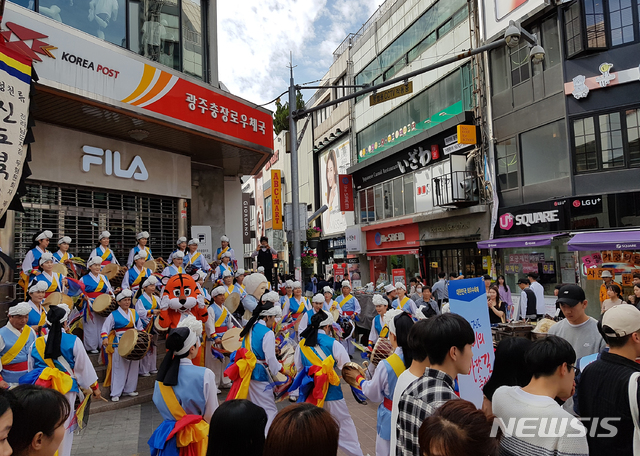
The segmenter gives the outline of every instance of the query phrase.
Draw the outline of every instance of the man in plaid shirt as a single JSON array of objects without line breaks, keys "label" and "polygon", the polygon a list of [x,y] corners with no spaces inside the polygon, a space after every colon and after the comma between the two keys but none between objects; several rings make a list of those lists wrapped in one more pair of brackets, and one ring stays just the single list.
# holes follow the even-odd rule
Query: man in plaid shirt
[{"label": "man in plaid shirt", "polygon": [[459,374],[469,374],[472,357],[472,346],[475,340],[475,334],[470,324],[462,317],[456,314],[447,313],[433,317],[427,321],[428,325],[427,332],[429,341],[425,340],[429,360],[431,367],[427,368],[423,376],[409,385],[402,395],[398,405],[399,411],[397,427],[397,439],[396,456],[420,456],[420,450],[418,440],[418,431],[424,420],[433,414],[435,410],[448,401],[458,398],[454,390],[454,378]]}]

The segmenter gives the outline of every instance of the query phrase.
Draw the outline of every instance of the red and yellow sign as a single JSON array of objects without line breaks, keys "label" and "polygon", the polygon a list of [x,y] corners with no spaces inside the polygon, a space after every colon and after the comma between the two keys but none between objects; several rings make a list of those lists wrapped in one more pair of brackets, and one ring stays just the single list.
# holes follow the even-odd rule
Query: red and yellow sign
[{"label": "red and yellow sign", "polygon": [[271,172],[272,200],[272,228],[275,230],[283,230],[282,197],[281,170],[272,169]]}]

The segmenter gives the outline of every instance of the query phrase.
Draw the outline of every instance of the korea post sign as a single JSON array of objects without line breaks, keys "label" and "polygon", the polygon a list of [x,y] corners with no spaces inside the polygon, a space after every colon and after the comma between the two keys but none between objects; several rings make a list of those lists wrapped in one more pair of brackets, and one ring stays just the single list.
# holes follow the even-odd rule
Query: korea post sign
[{"label": "korea post sign", "polygon": [[272,200],[272,229],[277,230],[282,230],[283,228],[282,196],[281,171],[272,169],[271,172]]},{"label": "korea post sign", "polygon": [[482,389],[489,379],[493,371],[494,359],[494,352],[485,285],[482,278],[449,281],[449,295],[450,311],[464,317],[470,324],[473,329],[475,338],[472,348],[473,355],[469,375],[458,375],[458,383],[461,397],[474,403],[480,409],[483,401]]}]

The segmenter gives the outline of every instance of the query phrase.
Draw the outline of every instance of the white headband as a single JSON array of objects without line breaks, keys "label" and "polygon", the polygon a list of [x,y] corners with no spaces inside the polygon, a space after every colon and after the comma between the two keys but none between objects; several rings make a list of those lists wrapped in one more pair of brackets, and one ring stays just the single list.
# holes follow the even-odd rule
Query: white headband
[{"label": "white headband", "polygon": [[285,288],[293,288],[293,281],[291,280],[286,280],[285,284]]},{"label": "white headband", "polygon": [[294,289],[298,288],[299,289],[303,288],[302,287],[301,283],[298,281],[294,281],[292,284],[292,288]]},{"label": "white headband", "polygon": [[[65,315],[62,319],[61,317],[60,323],[63,323],[67,321],[70,311],[70,309],[67,304],[61,303],[62,304],[58,304],[57,307],[64,310],[65,311]],[[46,323],[51,326],[51,322],[47,319],[46,318]]]},{"label": "white headband", "polygon": [[326,286],[323,289],[323,293],[331,293],[333,296],[333,292],[335,292],[330,288],[332,287]]},{"label": "white headband", "polygon": [[396,290],[396,287],[394,286],[395,285],[389,284],[384,287],[385,292],[388,293],[392,292]]},{"label": "white headband", "polygon": [[146,288],[148,286],[155,285],[153,286],[157,285],[158,281],[156,277],[155,276],[151,276],[145,280],[142,286],[142,288]]},{"label": "white headband", "polygon": [[101,265],[103,260],[102,259],[100,256],[94,256],[87,262],[87,266],[90,267],[93,265],[98,264],[96,265]]},{"label": "white headband", "polygon": [[30,287],[28,291],[29,293],[38,292],[45,292],[48,288],[46,282],[42,281],[38,281]]},{"label": "white headband", "polygon": [[347,287],[351,289],[351,285],[349,281],[348,280],[344,280],[343,282],[342,280],[341,286],[343,287]]},{"label": "white headband", "polygon": [[232,256],[230,252],[224,252],[226,253],[222,254],[221,258],[225,258],[225,257],[229,258],[233,257]]},{"label": "white headband", "polygon": [[384,324],[388,327],[390,332],[397,336],[394,320],[396,316],[400,315],[405,312],[404,311],[399,309],[391,309],[385,313],[384,320]]},{"label": "white headband", "polygon": [[240,276],[240,275],[244,275],[245,274],[245,270],[241,268],[240,268],[236,271],[235,276],[236,278]]},{"label": "white headband", "polygon": [[25,316],[29,314],[30,312],[30,305],[26,302],[21,302],[9,308],[8,313],[9,316]]},{"label": "white headband", "polygon": [[219,286],[211,291],[211,296],[212,298],[219,295],[224,295],[226,292],[225,288],[223,286]]},{"label": "white headband", "polygon": [[131,290],[129,289],[124,289],[117,295],[116,300],[118,302],[126,298],[131,298],[133,294]]},{"label": "white headband", "polygon": [[184,242],[185,243],[187,242],[187,238],[185,237],[179,237],[176,243],[176,245],[178,245]]},{"label": "white headband", "polygon": [[326,326],[331,325],[335,322],[333,318],[331,313],[329,312],[324,311],[324,312],[327,316],[327,318],[320,323],[319,327],[323,327]]},{"label": "white headband", "polygon": [[225,270],[222,275],[222,277],[223,279],[227,277],[232,277],[233,275],[233,273],[231,271],[227,270]]},{"label": "white headband", "polygon": [[101,240],[104,238],[110,238],[110,233],[107,231],[103,231],[98,239]]},{"label": "white headband", "polygon": [[173,253],[173,258],[178,258],[180,259],[184,258],[185,255],[183,251],[179,250]]},{"label": "white headband", "polygon": [[395,288],[398,289],[404,289],[402,290],[406,291],[406,286],[400,282],[398,282],[395,284]]},{"label": "white headband", "polygon": [[144,231],[142,232],[141,232],[136,235],[136,239],[139,240],[143,238],[148,239],[149,239],[150,236],[148,232]]},{"label": "white headband", "polygon": [[261,312],[260,312],[259,316],[262,317],[269,317],[273,316],[277,318],[282,316],[282,311],[280,307],[276,305],[274,305],[274,306],[268,309]]},{"label": "white headband", "polygon": [[261,301],[264,302],[271,302],[275,303],[279,301],[279,296],[277,292],[273,291],[266,293],[262,296]]},{"label": "white headband", "polygon": [[35,240],[37,241],[45,239],[51,239],[53,236],[52,232],[48,230],[45,230],[37,236]]},{"label": "white headband", "polygon": [[379,294],[375,294],[373,297],[373,302],[374,306],[383,305],[388,305],[388,303],[383,296]]},{"label": "white headband", "polygon": [[199,245],[199,241],[196,239],[191,239],[190,241],[189,239],[188,245]]},{"label": "white headband", "polygon": [[229,238],[227,236],[223,235],[222,237],[221,235],[220,241],[223,242],[229,242]]},{"label": "white headband", "polygon": [[39,260],[39,264],[41,265],[46,262],[49,261],[53,261],[53,254],[49,252],[46,252],[42,254]]},{"label": "white headband", "polygon": [[263,266],[259,266],[257,270],[259,273],[263,273],[265,272],[265,268]]},{"label": "white headband", "polygon": [[146,251],[141,250],[134,256],[133,261],[135,261],[139,259],[146,259],[147,255]]},{"label": "white headband", "polygon": [[196,345],[200,340],[201,335],[202,337],[203,327],[202,322],[198,320],[192,315],[188,315],[185,319],[178,323],[177,328],[185,327],[189,329],[190,333],[183,345],[183,348],[174,354],[178,356],[183,355],[189,351],[191,347]]},{"label": "white headband", "polygon": [[72,240],[71,238],[67,236],[64,236],[58,240],[58,245],[64,243],[69,244],[73,241]]},{"label": "white headband", "polygon": [[319,294],[314,295],[312,301],[312,302],[317,303],[324,303],[325,300],[323,295],[318,293]]}]

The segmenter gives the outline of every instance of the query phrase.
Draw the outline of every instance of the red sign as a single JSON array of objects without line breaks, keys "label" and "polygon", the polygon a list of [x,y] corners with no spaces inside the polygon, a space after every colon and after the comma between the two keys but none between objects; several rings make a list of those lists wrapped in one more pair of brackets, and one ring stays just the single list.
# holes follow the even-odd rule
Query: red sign
[{"label": "red sign", "polygon": [[419,246],[420,242],[420,235],[417,223],[407,225],[383,228],[379,230],[371,230],[366,232],[367,240],[367,250],[393,249],[410,247],[415,246]]},{"label": "red sign", "polygon": [[279,157],[279,151],[277,148],[274,152],[274,154],[270,160],[266,163],[264,168],[266,172],[267,171],[278,161]]},{"label": "red sign", "polygon": [[392,282],[394,285],[399,282],[405,285],[406,285],[406,273],[405,269],[401,268],[403,269],[392,269]]},{"label": "red sign", "polygon": [[348,175],[340,174],[339,177],[340,208],[341,212],[351,211],[355,211],[353,188],[352,176]]}]

